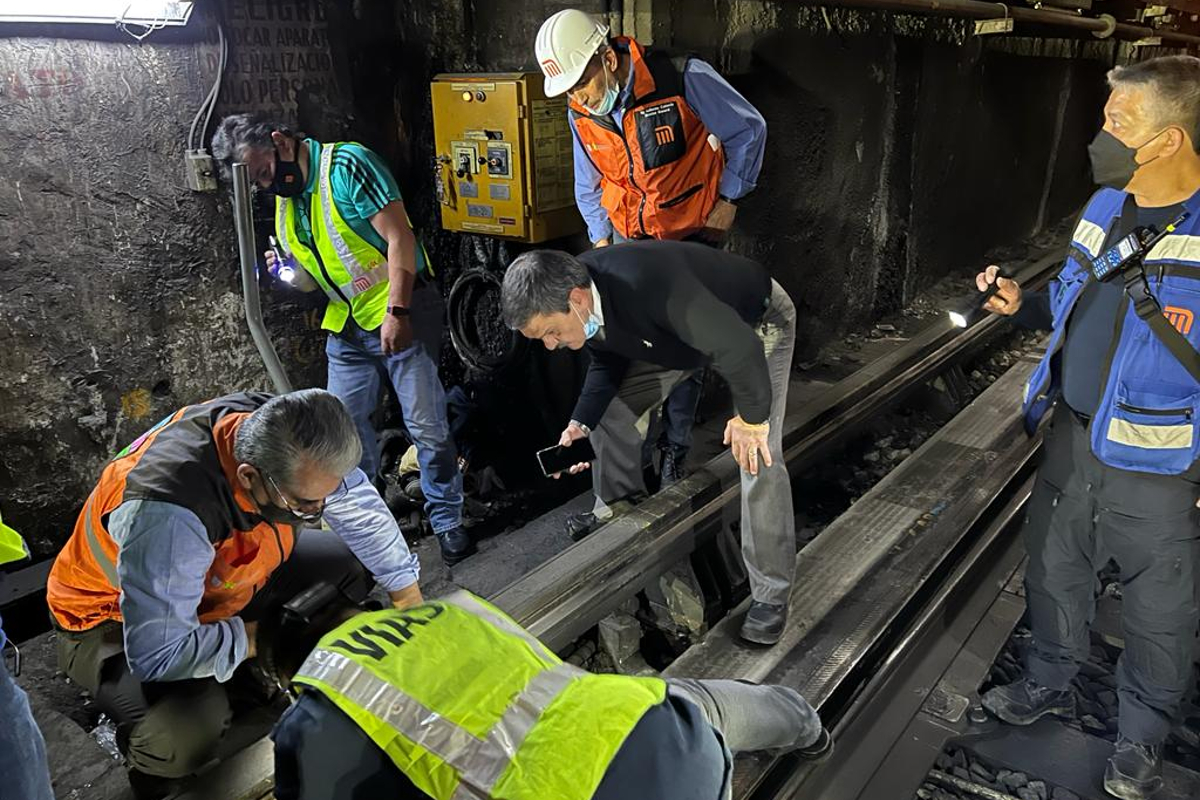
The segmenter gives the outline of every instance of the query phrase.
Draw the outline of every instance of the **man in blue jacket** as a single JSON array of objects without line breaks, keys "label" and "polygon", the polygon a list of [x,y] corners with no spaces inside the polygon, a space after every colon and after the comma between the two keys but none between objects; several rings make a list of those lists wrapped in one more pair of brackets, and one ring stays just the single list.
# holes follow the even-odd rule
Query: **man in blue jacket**
[{"label": "man in blue jacket", "polygon": [[[1200,115],[1200,58],[1173,55],[1112,70],[1104,126],[1089,149],[1095,180],[1102,185],[1081,216],[1065,266],[1048,293],[1023,293],[1018,283],[998,277],[994,265],[976,278],[980,290],[999,280],[999,290],[986,307],[1025,326],[1053,331],[1046,354],[1027,386],[1025,414],[1030,431],[1056,400],[1058,405],[1045,439],[1045,457],[1030,504],[1025,533],[1029,562],[1025,581],[1033,640],[1022,681],[987,691],[983,704],[1006,723],[1025,725],[1047,714],[1070,714],[1076,706],[1070,683],[1087,654],[1097,572],[1113,559],[1120,568],[1126,650],[1118,663],[1119,737],[1103,781],[1108,793],[1126,800],[1149,798],[1161,785],[1161,749],[1190,681],[1197,618],[1196,573],[1200,544],[1197,522],[1200,386],[1183,363],[1200,343],[1200,327],[1192,324],[1200,304]],[[1092,276],[1090,264],[1140,226],[1164,230],[1186,210],[1191,216],[1144,257],[1144,271],[1152,304],[1127,293],[1122,279],[1101,283]],[[1174,331],[1154,332],[1149,325],[1161,314],[1187,340],[1182,361],[1164,344]]]}]

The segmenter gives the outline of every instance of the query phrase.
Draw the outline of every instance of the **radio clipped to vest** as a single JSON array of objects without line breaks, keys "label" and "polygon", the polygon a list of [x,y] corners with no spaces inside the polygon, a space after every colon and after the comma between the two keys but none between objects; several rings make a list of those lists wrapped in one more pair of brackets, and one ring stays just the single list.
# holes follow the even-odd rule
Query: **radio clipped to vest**
[{"label": "radio clipped to vest", "polygon": [[1119,275],[1123,279],[1125,292],[1134,306],[1135,314],[1144,321],[1159,340],[1196,381],[1200,384],[1200,354],[1183,335],[1166,319],[1161,305],[1151,290],[1145,274],[1144,259],[1162,240],[1171,234],[1191,216],[1191,211],[1186,211],[1160,231],[1151,226],[1140,226],[1097,257],[1091,260],[1091,273],[1098,282],[1107,282]]},{"label": "radio clipped to vest", "polygon": [[1091,261],[1091,271],[1097,281],[1105,282],[1120,274],[1128,275],[1131,271],[1145,275],[1141,268],[1145,256],[1163,239],[1172,233],[1192,215],[1185,210],[1179,217],[1160,231],[1151,226],[1140,226],[1119,241],[1099,256]]}]

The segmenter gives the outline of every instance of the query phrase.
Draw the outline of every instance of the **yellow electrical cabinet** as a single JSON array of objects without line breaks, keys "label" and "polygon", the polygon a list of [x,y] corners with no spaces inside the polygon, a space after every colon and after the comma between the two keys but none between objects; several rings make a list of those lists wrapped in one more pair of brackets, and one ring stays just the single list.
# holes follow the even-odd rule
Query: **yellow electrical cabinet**
[{"label": "yellow electrical cabinet", "polygon": [[572,149],[565,97],[546,98],[543,91],[543,77],[539,71],[505,73],[437,74],[431,85],[434,133],[437,164],[436,186],[441,208],[442,225],[446,230],[486,234],[533,243],[572,234],[584,228],[574,201]]}]

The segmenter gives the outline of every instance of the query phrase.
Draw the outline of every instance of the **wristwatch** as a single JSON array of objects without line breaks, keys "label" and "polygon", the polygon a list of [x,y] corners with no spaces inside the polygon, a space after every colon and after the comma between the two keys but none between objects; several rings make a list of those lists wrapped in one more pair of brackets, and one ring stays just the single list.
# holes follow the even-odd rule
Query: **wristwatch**
[{"label": "wristwatch", "polygon": [[387,306],[387,312],[392,315],[398,317],[409,317],[411,313],[410,309],[406,307],[397,305]]},{"label": "wristwatch", "polygon": [[728,197],[724,195],[719,195],[718,199],[735,206],[738,204],[738,200]]}]

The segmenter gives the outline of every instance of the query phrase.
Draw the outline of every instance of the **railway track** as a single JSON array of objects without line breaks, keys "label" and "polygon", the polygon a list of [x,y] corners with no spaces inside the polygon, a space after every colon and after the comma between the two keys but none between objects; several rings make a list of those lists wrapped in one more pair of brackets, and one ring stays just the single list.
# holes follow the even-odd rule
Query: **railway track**
[{"label": "railway track", "polygon": [[[998,502],[1010,502],[1012,474],[1028,467],[1035,445],[1017,431],[1015,405],[1032,362],[1025,361],[1011,371],[803,550],[798,558],[793,617],[779,647],[751,651],[734,641],[741,610],[736,608],[667,670],[667,674],[778,680],[800,687],[831,721],[841,720],[845,696],[858,696],[864,675],[883,657],[886,639],[941,582],[957,574],[952,558],[970,554],[979,530],[987,530]],[[711,460],[681,482],[658,493],[489,598],[555,649],[562,651],[672,567],[718,538],[737,519],[739,480],[735,463],[725,455]],[[891,353],[867,365],[790,412],[784,438],[785,459],[793,476],[818,464],[850,436],[934,378],[973,355],[998,336],[1006,322],[991,317],[962,332],[940,319]],[[246,800],[269,797],[271,761],[270,742],[264,738],[229,760],[188,799]],[[785,760],[739,759],[737,798],[786,797],[796,779]],[[1026,287],[1043,286],[1057,270],[1057,257],[1035,262],[1017,276]],[[871,589],[912,580],[914,590],[886,597]],[[1008,443],[1002,458],[995,454],[1002,440]],[[872,514],[873,494],[884,504]],[[852,528],[858,534],[849,538],[838,533]]]}]

